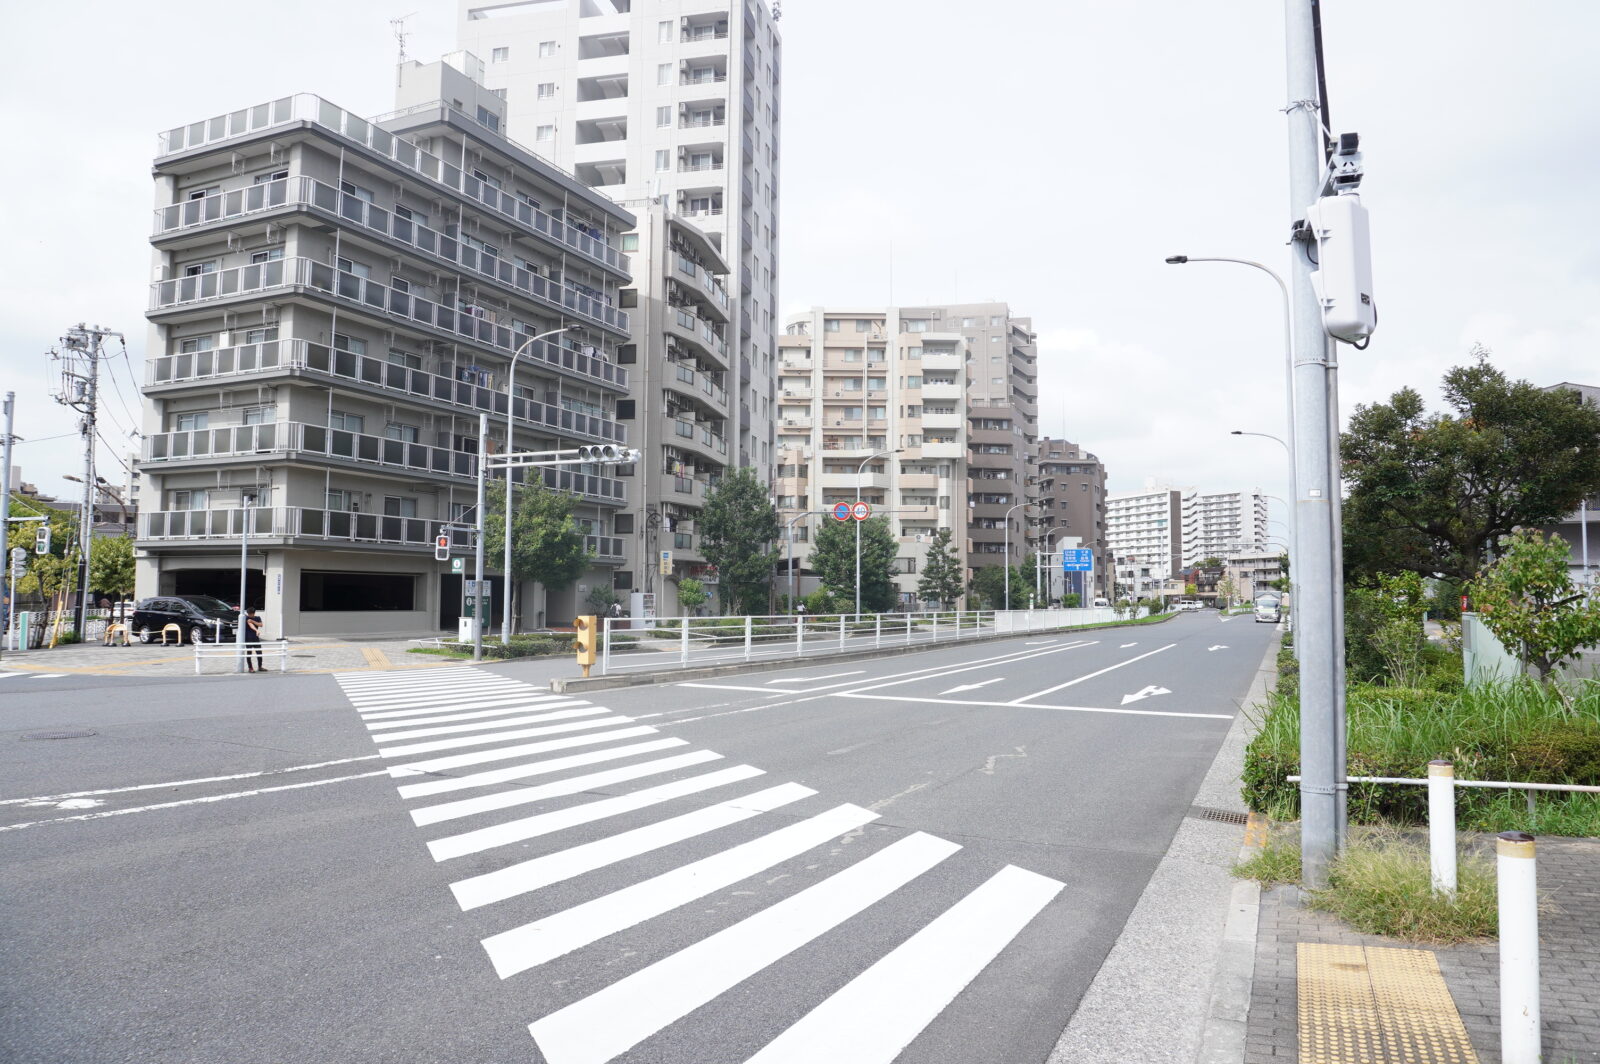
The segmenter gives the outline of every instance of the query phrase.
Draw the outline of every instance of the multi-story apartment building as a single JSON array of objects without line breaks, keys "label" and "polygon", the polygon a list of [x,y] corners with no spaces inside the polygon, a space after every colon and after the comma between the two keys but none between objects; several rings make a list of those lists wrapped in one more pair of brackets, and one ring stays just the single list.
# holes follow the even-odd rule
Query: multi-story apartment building
[{"label": "multi-story apartment building", "polygon": [[[629,213],[502,136],[505,103],[476,82],[477,61],[459,54],[442,63],[401,65],[396,115],[369,121],[310,94],[284,97],[171,129],[161,136],[155,165],[154,282],[151,286],[137,583],[139,596],[195,592],[237,597],[241,535],[248,530],[248,600],[264,608],[275,633],[432,630],[453,625],[460,608],[461,579],[432,557],[434,538],[444,524],[472,521],[480,414],[489,415],[491,451],[549,449],[629,441],[615,406],[631,382],[615,356],[631,325],[616,296],[628,276],[617,238],[635,226]],[[534,474],[547,485],[574,495],[597,565],[576,587],[524,597],[523,626],[565,621],[580,610],[584,591],[624,560],[613,520],[624,503],[623,483],[610,469],[570,466]],[[560,339],[531,339],[565,325]]]},{"label": "multi-story apartment building", "polygon": [[[1582,501],[1579,507],[1553,526],[1546,528],[1546,532],[1559,535],[1567,541],[1569,548],[1569,570],[1574,581],[1582,586],[1587,587],[1600,582],[1600,575],[1596,571],[1600,566],[1600,497],[1592,497]],[[1558,389],[1576,392],[1589,403],[1600,404],[1600,386],[1564,382],[1543,389],[1549,391]]]},{"label": "multi-story apartment building", "polygon": [[[969,347],[960,332],[935,329],[927,312],[895,308],[816,308],[788,321],[780,346],[778,466],[775,489],[781,516],[794,540],[796,571],[803,571],[815,529],[836,503],[861,500],[889,519],[898,544],[896,580],[903,604],[913,602],[928,544],[939,529],[952,529],[952,548],[965,566],[969,545],[963,535],[964,515],[968,510],[966,397]],[[815,585],[797,577],[796,588],[803,593]]]},{"label": "multi-story apartment building", "polygon": [[1042,437],[1036,443],[1035,497],[1042,521],[1040,550],[1051,550],[1052,586],[1056,592],[1077,590],[1076,576],[1061,580],[1059,564],[1059,548],[1074,540],[1074,546],[1094,551],[1094,568],[1090,576],[1091,597],[1108,593],[1112,568],[1112,557],[1107,537],[1106,470],[1099,458],[1072,442]]},{"label": "multi-story apartment building", "polygon": [[1224,557],[1226,579],[1232,584],[1234,601],[1251,601],[1259,595],[1268,593],[1278,595],[1284,593],[1272,585],[1283,578],[1283,551],[1256,547],[1242,550]]},{"label": "multi-story apartment building", "polygon": [[458,45],[488,59],[487,83],[504,101],[511,133],[574,174],[579,181],[619,200],[661,198],[677,215],[700,227],[729,267],[728,375],[730,461],[769,477],[773,463],[778,272],[779,128],[782,47],[775,20],[765,0],[515,0],[461,0]]},{"label": "multi-story apartment building", "polygon": [[658,614],[678,615],[677,580],[692,576],[711,586],[716,583],[701,552],[698,518],[708,492],[718,484],[729,462],[730,397],[727,391],[731,359],[726,337],[732,306],[725,282],[730,268],[703,232],[660,202],[648,200],[623,204],[638,218],[638,229],[621,237],[633,280],[618,296],[631,315],[632,340],[618,348],[618,361],[627,367],[634,381],[631,397],[618,402],[618,419],[629,427],[630,443],[643,453],[627,482],[630,510],[617,514],[616,533],[625,537],[630,566],[615,572],[615,588],[621,596],[636,590],[655,594]]},{"label": "multi-story apartment building", "polygon": [[1223,559],[1232,554],[1261,545],[1267,537],[1267,500],[1257,488],[1247,491],[1190,493],[1183,499],[1182,564],[1189,567],[1209,558]]},{"label": "multi-story apartment building", "polygon": [[1115,564],[1115,581],[1120,594],[1142,597],[1159,592],[1168,577],[1178,572],[1181,567],[1183,545],[1181,536],[1184,493],[1177,489],[1152,487],[1140,492],[1111,494],[1106,498],[1106,539]]}]

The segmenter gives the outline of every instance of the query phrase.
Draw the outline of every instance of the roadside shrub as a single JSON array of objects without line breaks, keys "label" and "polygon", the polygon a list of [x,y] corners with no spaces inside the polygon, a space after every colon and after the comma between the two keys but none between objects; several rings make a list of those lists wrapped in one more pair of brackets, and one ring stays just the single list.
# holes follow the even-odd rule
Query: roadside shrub
[{"label": "roadside shrub", "polygon": [[1355,836],[1329,869],[1329,889],[1312,893],[1309,906],[1337,915],[1358,931],[1413,942],[1444,944],[1496,936],[1498,920],[1495,870],[1492,861],[1480,855],[1462,854],[1457,865],[1457,891],[1453,898],[1432,891],[1429,855],[1426,846],[1392,832],[1376,831]]},{"label": "roadside shrub", "polygon": [[801,597],[806,607],[808,615],[817,615],[833,613],[842,608],[824,588],[819,588]]}]

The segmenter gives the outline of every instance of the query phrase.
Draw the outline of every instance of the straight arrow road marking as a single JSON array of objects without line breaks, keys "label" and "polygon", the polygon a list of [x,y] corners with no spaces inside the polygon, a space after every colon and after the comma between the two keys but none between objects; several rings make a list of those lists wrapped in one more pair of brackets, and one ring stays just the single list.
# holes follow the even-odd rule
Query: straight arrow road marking
[{"label": "straight arrow road marking", "polygon": [[1208,651],[1216,651],[1222,649],[1226,649],[1230,648],[1226,645],[1213,645],[1208,647]]},{"label": "straight arrow road marking", "polygon": [[1057,685],[1036,693],[1012,700],[1009,704],[1020,705],[1048,695],[1101,675],[1160,653],[1177,645],[1176,643],[1163,646],[1156,649]]},{"label": "straight arrow road marking", "polygon": [[997,677],[992,679],[972,684],[959,685],[941,693],[942,694],[952,694],[981,688],[996,683],[1001,682],[1006,678],[1002,677]]},{"label": "straight arrow road marking", "polygon": [[1162,687],[1150,685],[1133,694],[1125,695],[1119,704],[1124,705],[1150,697],[1160,695],[1173,693],[1168,689]]}]

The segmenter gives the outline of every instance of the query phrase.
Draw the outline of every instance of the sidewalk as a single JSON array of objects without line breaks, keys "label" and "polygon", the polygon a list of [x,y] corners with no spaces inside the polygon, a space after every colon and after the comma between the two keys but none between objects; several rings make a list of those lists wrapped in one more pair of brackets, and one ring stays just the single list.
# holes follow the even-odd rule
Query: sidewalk
[{"label": "sidewalk", "polygon": [[[192,646],[143,645],[136,642],[131,646],[104,646],[97,643],[65,645],[54,648],[5,652],[0,658],[0,672],[23,672],[117,676],[195,676],[195,657]],[[307,637],[288,640],[288,672],[311,673],[365,669],[430,668],[459,662],[441,656],[407,654],[408,649],[421,645],[413,639],[399,638],[353,641],[322,637]],[[225,656],[204,658],[202,672],[209,675],[231,672],[232,661]],[[275,671],[279,666],[276,653],[264,654],[267,667]]]}]

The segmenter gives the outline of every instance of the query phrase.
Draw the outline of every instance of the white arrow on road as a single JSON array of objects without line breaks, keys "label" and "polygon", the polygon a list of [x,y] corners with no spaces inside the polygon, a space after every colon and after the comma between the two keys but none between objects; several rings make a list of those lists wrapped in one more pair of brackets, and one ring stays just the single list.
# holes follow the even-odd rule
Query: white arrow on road
[{"label": "white arrow on road", "polygon": [[941,692],[941,694],[949,694],[962,692],[976,689],[990,685],[1002,681],[1005,677],[997,677],[992,679],[973,684],[956,686],[946,691]]},{"label": "white arrow on road", "polygon": [[1208,651],[1214,651],[1222,649],[1226,649],[1230,648],[1226,645],[1213,645],[1208,647]]},{"label": "white arrow on road", "polygon": [[1126,695],[1122,699],[1121,704],[1125,705],[1148,697],[1173,693],[1167,688],[1151,685],[1144,688],[1138,692]]}]

